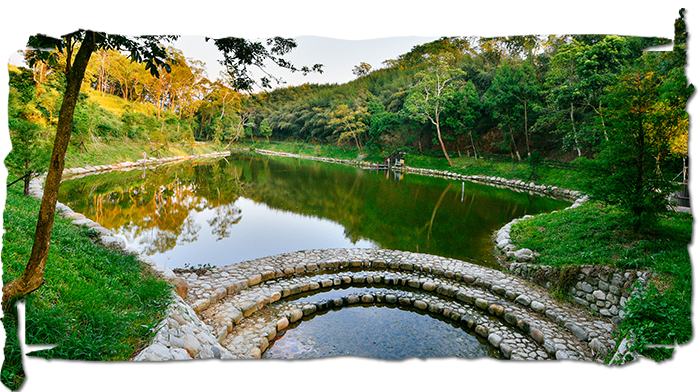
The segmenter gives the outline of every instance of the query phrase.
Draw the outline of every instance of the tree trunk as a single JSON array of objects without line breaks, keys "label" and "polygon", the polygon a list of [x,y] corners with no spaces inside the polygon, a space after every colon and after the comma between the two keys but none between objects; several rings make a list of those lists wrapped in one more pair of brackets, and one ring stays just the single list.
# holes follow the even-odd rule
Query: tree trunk
[{"label": "tree trunk", "polygon": [[12,299],[24,296],[39,288],[44,282],[44,275],[48,254],[51,232],[54,220],[58,192],[65,163],[65,156],[71,135],[74,112],[83,78],[91,55],[95,48],[95,33],[88,30],[72,65],[70,63],[70,54],[67,58],[66,73],[66,87],[63,101],[60,110],[55,140],[37,223],[31,255],[24,272],[20,277],[10,282],[3,287],[3,307],[8,306]]},{"label": "tree trunk", "polygon": [[441,146],[443,152],[450,166],[453,166],[452,162],[447,152],[442,139],[441,134],[439,123],[437,120],[436,124],[437,134],[439,142]]},{"label": "tree trunk", "polygon": [[606,141],[610,141],[609,140],[607,133],[603,115],[602,110],[602,101],[600,101],[599,106],[599,115],[601,119],[601,123],[603,126],[604,137]]},{"label": "tree trunk", "polygon": [[29,170],[30,166],[30,161],[28,151],[25,157],[25,177],[23,182],[24,184],[24,195],[25,197],[29,195],[29,185],[31,177],[31,171]]},{"label": "tree trunk", "polygon": [[531,154],[530,146],[528,129],[527,110],[527,100],[525,100],[524,105],[524,114],[525,124],[524,131],[525,129],[526,147],[526,148],[528,156],[529,158]]},{"label": "tree trunk", "polygon": [[513,131],[512,128],[510,134],[514,152],[517,156],[518,160],[518,162],[522,162],[522,160],[518,150],[517,149],[516,143],[514,137]]},{"label": "tree trunk", "polygon": [[575,143],[575,147],[578,153],[579,158],[582,155],[579,146],[578,136],[576,131],[574,119],[574,111],[573,102],[571,102],[570,111],[570,117],[571,119],[574,136]]}]

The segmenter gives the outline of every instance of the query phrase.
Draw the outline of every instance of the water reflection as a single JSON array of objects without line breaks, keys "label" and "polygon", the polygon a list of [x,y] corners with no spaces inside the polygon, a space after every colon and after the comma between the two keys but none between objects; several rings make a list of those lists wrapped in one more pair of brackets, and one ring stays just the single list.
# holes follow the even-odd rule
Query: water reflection
[{"label": "water reflection", "polygon": [[501,357],[492,347],[457,326],[426,314],[384,306],[365,306],[344,308],[317,315],[285,331],[283,336],[277,338],[265,352],[262,358],[274,358],[295,359],[347,355],[396,360],[412,357],[424,358],[429,357],[450,357],[467,358],[487,356]]},{"label": "water reflection", "polygon": [[515,217],[562,208],[566,203],[488,186],[392,172],[363,171],[355,168],[296,159],[263,157],[255,155],[235,155],[218,161],[189,162],[148,170],[144,177],[140,171],[108,173],[66,181],[62,184],[59,200],[126,238],[128,243],[172,268],[200,264],[223,265],[273,254],[316,248],[378,247],[428,253],[465,260],[475,260],[488,264],[492,262],[490,233]]}]

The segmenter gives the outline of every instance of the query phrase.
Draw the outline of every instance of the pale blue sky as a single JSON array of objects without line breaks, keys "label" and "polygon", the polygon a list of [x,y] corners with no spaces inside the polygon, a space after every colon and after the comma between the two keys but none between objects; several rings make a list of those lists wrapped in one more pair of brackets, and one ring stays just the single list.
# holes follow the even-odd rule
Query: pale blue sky
[{"label": "pale blue sky", "polygon": [[[326,84],[343,84],[356,78],[352,71],[353,67],[361,62],[369,63],[373,70],[383,68],[382,64],[385,60],[394,59],[401,55],[410,51],[414,46],[433,41],[440,37],[397,37],[357,40],[352,40],[311,36],[294,37],[298,47],[284,57],[297,67],[323,64],[323,73],[311,73],[304,76],[301,72],[293,73],[269,63],[266,70],[276,77],[280,77],[286,83],[281,85],[273,84],[273,88],[301,85],[305,83]],[[223,58],[211,41],[206,41],[204,36],[184,35],[171,45],[181,50],[185,57],[203,61],[206,65],[208,75],[210,80],[216,80],[224,69],[217,61]],[[10,57],[10,64],[18,65],[24,62],[18,53],[12,53]],[[257,80],[264,74],[255,67],[251,67],[250,71],[255,75]]]},{"label": "pale blue sky", "polygon": [[[382,62],[388,59],[394,59],[400,55],[409,52],[414,46],[433,41],[440,37],[400,37],[358,40],[350,40],[320,37],[315,36],[294,37],[298,45],[292,52],[285,56],[289,60],[297,67],[305,65],[310,66],[319,63],[324,65],[322,74],[315,73],[304,76],[300,73],[292,73],[273,65],[269,67],[268,72],[283,79],[287,84],[279,87],[298,85],[306,83],[314,83],[318,84],[335,83],[342,84],[354,79],[352,72],[353,67],[361,62],[369,63],[373,69],[383,68]],[[190,57],[204,61],[207,67],[210,80],[218,78],[219,72],[224,69],[216,61],[222,57],[211,41],[206,42],[202,36],[184,36],[172,45],[182,50],[186,57]]]}]

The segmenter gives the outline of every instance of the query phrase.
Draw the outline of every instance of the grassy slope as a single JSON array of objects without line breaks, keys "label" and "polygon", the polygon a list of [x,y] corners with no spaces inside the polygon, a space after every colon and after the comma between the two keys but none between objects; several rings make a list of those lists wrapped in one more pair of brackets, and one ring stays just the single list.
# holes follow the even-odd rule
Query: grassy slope
[{"label": "grassy slope", "polygon": [[149,145],[142,142],[128,140],[126,141],[119,141],[101,142],[97,144],[87,144],[87,151],[79,149],[75,146],[70,146],[67,153],[65,163],[66,168],[80,167],[86,165],[106,165],[118,162],[131,161],[135,161],[139,159],[143,159],[143,153],[146,152],[148,157],[166,157],[196,155],[220,151],[224,148],[212,143],[178,144],[161,145],[153,144]]},{"label": "grassy slope", "polygon": [[618,333],[618,341],[629,334],[635,335],[635,345],[631,348],[657,361],[670,358],[672,350],[665,348],[649,348],[644,345],[671,345],[688,343],[692,335],[691,309],[692,279],[690,258],[687,246],[691,242],[692,214],[670,212],[661,217],[658,226],[636,234],[627,229],[623,215],[617,208],[590,202],[578,208],[537,216],[519,223],[512,228],[511,237],[516,246],[529,248],[541,253],[536,262],[556,266],[596,264],[650,270],[658,273],[647,290],[632,298],[625,308],[626,314]]},{"label": "grassy slope", "polygon": [[[57,217],[53,230],[49,257],[45,273],[46,283],[39,289],[26,297],[26,338],[28,344],[59,344],[55,348],[35,354],[43,357],[88,360],[127,360],[153,337],[155,325],[164,317],[169,300],[170,285],[159,279],[133,255],[107,249],[95,244],[92,233],[84,229],[78,229],[67,220]],[[38,212],[39,200],[22,196],[16,186],[8,190],[4,218],[6,232],[3,237],[2,259],[3,265],[3,281],[7,282],[20,275],[29,256]],[[16,321],[9,311],[3,321],[8,334],[1,382],[14,389],[22,382],[21,361],[18,347],[13,347],[12,342],[16,343]]]}]

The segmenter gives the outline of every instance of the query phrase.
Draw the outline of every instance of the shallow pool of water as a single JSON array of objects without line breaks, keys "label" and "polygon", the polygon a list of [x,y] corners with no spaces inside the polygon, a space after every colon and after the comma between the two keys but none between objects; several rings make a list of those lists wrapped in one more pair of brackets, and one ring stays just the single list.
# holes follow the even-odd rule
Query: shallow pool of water
[{"label": "shallow pool of water", "polygon": [[468,333],[452,323],[431,317],[430,315],[393,307],[372,305],[366,306],[348,307],[314,315],[310,320],[306,318],[296,325],[287,329],[282,336],[278,337],[261,357],[287,359],[314,358],[343,355],[395,360],[407,358],[447,357],[470,358],[487,356],[500,358],[498,352],[485,342]]}]

